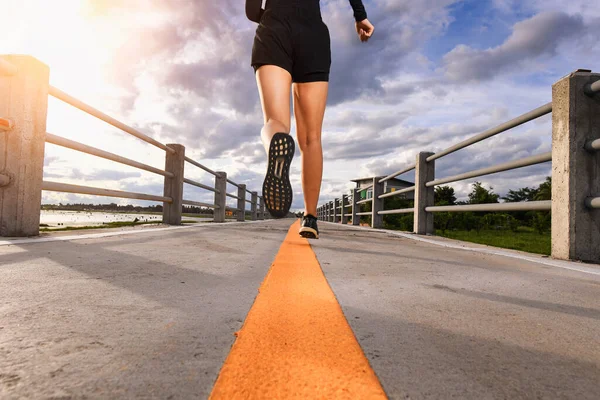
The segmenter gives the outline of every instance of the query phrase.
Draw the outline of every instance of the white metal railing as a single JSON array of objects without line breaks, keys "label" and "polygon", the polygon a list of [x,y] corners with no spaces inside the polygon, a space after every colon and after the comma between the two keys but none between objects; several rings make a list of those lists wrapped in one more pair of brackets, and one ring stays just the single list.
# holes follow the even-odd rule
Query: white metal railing
[{"label": "white metal railing", "polygon": [[[17,135],[17,140],[8,141],[0,135],[0,145],[4,144],[6,151],[20,157],[12,157],[5,171],[0,172],[0,200],[5,199],[15,203],[14,210],[1,209],[0,218],[0,236],[27,236],[39,233],[39,219],[41,191],[50,191],[133,199],[163,202],[163,222],[171,224],[181,224],[182,205],[200,206],[214,209],[214,222],[224,222],[226,209],[237,212],[237,220],[245,221],[246,201],[251,203],[251,219],[265,219],[264,201],[257,193],[246,189],[246,185],[236,183],[227,177],[226,172],[216,172],[185,155],[185,147],[175,144],[164,144],[70,95],[48,83],[48,67],[28,56],[9,56],[0,58],[0,79],[10,79],[10,85],[4,85],[9,92],[0,92],[0,97],[6,96],[9,111],[13,104],[21,104],[8,116],[0,116],[0,134]],[[43,168],[44,143],[48,143],[91,155],[160,175],[164,177],[164,196],[68,184],[42,180]],[[46,132],[47,94],[66,103],[166,152],[166,166],[164,170],[109,152]],[[183,184],[187,184],[215,193],[215,203],[208,203],[183,199]],[[186,162],[202,169],[215,177],[215,185],[207,185],[184,177]],[[226,203],[227,196],[238,200],[237,207],[228,207]],[[227,183],[239,189],[237,194],[226,193]],[[24,222],[18,215],[38,215],[37,222],[31,216]],[[253,197],[247,201],[245,193],[250,193]],[[38,128],[34,132],[25,130]],[[260,213],[257,207],[260,199]],[[9,146],[18,146],[14,150]],[[27,124],[20,123],[27,120]]]}]

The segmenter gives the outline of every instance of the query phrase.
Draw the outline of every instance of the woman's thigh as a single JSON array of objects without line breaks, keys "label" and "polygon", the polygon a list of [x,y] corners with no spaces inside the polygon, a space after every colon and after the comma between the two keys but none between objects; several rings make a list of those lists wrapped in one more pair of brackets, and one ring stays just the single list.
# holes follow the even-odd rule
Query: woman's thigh
[{"label": "woman's thigh", "polygon": [[292,78],[289,72],[282,68],[272,65],[264,65],[257,69],[256,76],[265,124],[270,120],[275,120],[285,125],[288,129],[289,134],[290,122],[290,90],[292,82]]},{"label": "woman's thigh", "polygon": [[294,113],[296,121],[298,142],[301,148],[316,140],[320,140],[328,92],[328,82],[320,81],[321,82],[299,83],[294,83]]}]

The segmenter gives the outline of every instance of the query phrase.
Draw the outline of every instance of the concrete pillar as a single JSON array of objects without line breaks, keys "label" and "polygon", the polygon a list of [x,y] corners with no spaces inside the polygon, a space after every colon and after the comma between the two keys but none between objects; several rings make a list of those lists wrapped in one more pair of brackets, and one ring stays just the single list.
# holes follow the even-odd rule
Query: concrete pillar
[{"label": "concrete pillar", "polygon": [[237,221],[240,222],[244,222],[245,220],[246,195],[246,185],[244,184],[239,184],[238,187],[238,192],[237,197],[238,195],[237,207],[238,211],[237,212]]},{"label": "concrete pillar", "polygon": [[251,195],[251,217],[252,221],[254,221],[258,220],[257,205],[258,197],[258,193],[256,192],[252,192]]},{"label": "concrete pillar", "polygon": [[327,221],[327,223],[330,219],[330,204],[328,201],[325,205],[325,221]]},{"label": "concrete pillar", "polygon": [[163,223],[171,225],[180,225],[182,218],[182,209],[184,176],[185,154],[185,147],[178,144],[167,144],[175,151],[174,153],[166,152],[165,170],[172,173],[174,177],[164,177],[164,196],[173,198],[171,203],[163,202]]},{"label": "concrete pillar", "polygon": [[342,198],[341,206],[342,206],[341,222],[344,226],[345,225],[348,223],[348,215],[347,217],[348,209],[348,195],[343,195]]},{"label": "concrete pillar", "polygon": [[336,198],[333,202],[333,222],[336,223],[338,222],[338,218],[340,217],[339,207],[340,203],[340,200]]},{"label": "concrete pillar", "polygon": [[330,209],[329,222],[334,222],[335,220],[334,221],[335,216],[334,211],[334,201],[330,201],[329,204]]},{"label": "concrete pillar", "polygon": [[260,197],[260,220],[265,220],[265,207],[264,198],[262,197]]},{"label": "concrete pillar", "polygon": [[426,159],[435,153],[427,152],[422,152],[417,155],[415,179],[415,194],[414,232],[422,235],[434,233],[434,218],[433,213],[429,213],[425,211],[426,207],[433,206],[435,201],[434,197],[435,193],[434,187],[426,187],[426,183],[435,179],[435,161],[429,162]]},{"label": "concrete pillar", "polygon": [[359,189],[355,188],[353,189],[352,200],[352,223],[355,227],[360,225],[360,218],[357,214],[359,209],[359,205],[357,203],[359,200]]},{"label": "concrete pillar", "polygon": [[0,56],[6,62],[0,72],[0,118],[10,119],[11,123],[5,125],[0,131],[0,236],[33,236],[39,234],[39,227],[41,204],[41,193],[43,174],[49,81],[49,67],[30,56]]},{"label": "concrete pillar", "polygon": [[589,72],[574,72],[553,85],[552,97],[553,107],[552,121],[553,125],[552,144],[552,258],[567,259],[596,262],[600,262],[600,210],[587,209],[585,202],[587,197],[600,195],[600,152],[589,152],[584,148],[587,141],[600,138],[600,96],[591,97],[585,94],[585,86],[600,79],[600,74],[593,74]]},{"label": "concrete pillar", "polygon": [[373,180],[373,190],[372,213],[372,228],[383,228],[383,216],[377,213],[384,210],[384,199],[379,199],[379,196],[384,193],[384,187],[385,183],[379,183],[380,178],[375,177]]},{"label": "concrete pillar", "polygon": [[225,221],[226,209],[226,204],[227,196],[226,198],[227,180],[227,173],[222,171],[217,171],[215,178],[215,188],[217,191],[215,194],[215,205],[219,207],[214,209],[214,222],[221,223]]}]

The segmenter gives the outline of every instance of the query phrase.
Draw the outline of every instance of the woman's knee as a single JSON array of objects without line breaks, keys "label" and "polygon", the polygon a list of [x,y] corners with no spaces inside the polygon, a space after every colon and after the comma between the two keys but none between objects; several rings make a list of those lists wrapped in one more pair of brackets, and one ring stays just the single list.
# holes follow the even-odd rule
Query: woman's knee
[{"label": "woman's knee", "polygon": [[321,146],[321,132],[313,132],[315,133],[304,135],[298,135],[299,146],[302,152],[303,152],[312,148],[319,147]]}]

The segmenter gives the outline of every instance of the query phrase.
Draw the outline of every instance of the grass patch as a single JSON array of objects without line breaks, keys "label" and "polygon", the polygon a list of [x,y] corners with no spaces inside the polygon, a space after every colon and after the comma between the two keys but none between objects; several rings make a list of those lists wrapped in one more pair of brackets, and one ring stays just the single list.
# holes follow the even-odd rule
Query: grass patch
[{"label": "grass patch", "polygon": [[530,228],[524,227],[519,227],[517,232],[507,231],[483,230],[479,232],[475,231],[447,231],[443,233],[440,231],[436,231],[436,235],[448,238],[503,248],[516,250],[545,255],[550,255],[551,251],[551,235],[548,233],[541,235]]},{"label": "grass patch", "polygon": [[[160,224],[162,221],[146,222],[120,221],[118,222],[112,222],[106,223],[102,225],[80,226],[69,226],[62,228],[55,229],[51,229],[47,227],[42,227],[39,232],[54,232],[67,231],[78,230],[101,229],[128,227],[142,225]],[[188,220],[183,220],[181,224],[194,224],[198,221]]]}]

